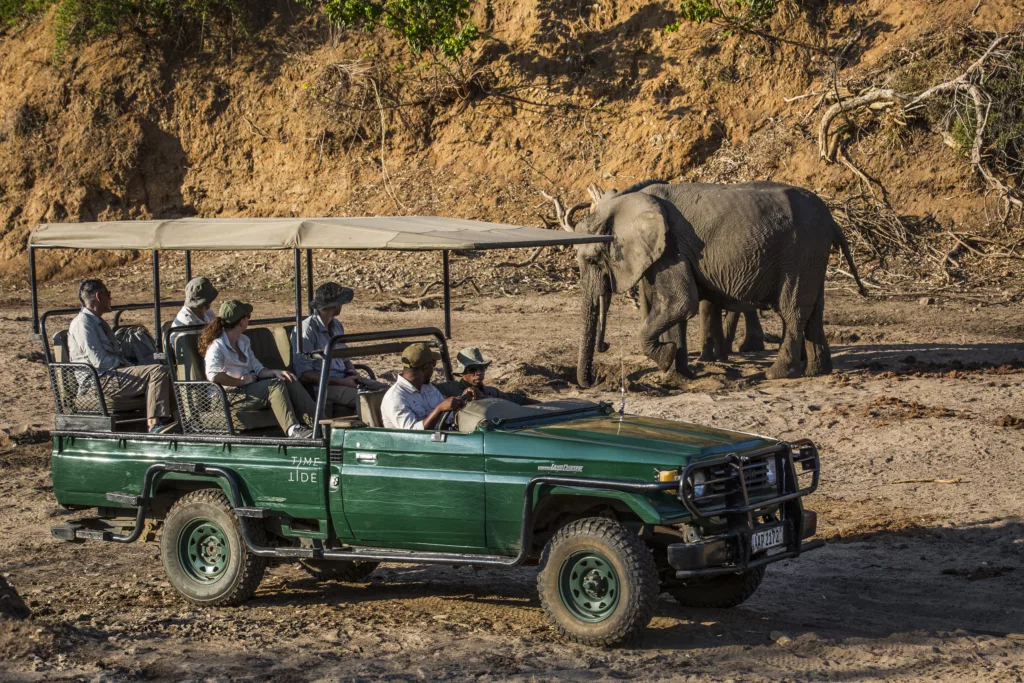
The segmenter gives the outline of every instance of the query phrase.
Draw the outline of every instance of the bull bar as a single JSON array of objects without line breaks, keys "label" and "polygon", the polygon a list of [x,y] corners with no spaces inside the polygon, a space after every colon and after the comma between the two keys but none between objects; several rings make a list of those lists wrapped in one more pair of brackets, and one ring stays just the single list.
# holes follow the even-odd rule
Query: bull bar
[{"label": "bull bar", "polygon": [[[796,557],[804,552],[822,547],[825,542],[820,539],[804,542],[817,531],[817,514],[803,509],[802,498],[817,490],[820,477],[820,459],[817,449],[810,440],[803,439],[781,446],[775,446],[741,455],[733,453],[712,459],[691,463],[681,472],[678,497],[695,521],[714,517],[726,519],[729,529],[724,533],[704,538],[695,543],[673,544],[668,547],[668,559],[678,579],[703,578],[744,572],[767,564]],[[775,470],[778,474],[777,495],[751,501],[744,466],[760,457],[773,454],[775,459]],[[776,526],[782,526],[784,550],[752,559],[751,540],[753,533]],[[694,476],[700,469],[710,472],[713,468],[726,468],[726,474],[703,482],[704,486],[735,482],[735,491],[697,497]],[[755,524],[755,511],[777,507],[779,511],[780,521],[762,525]],[[707,508],[701,507],[699,500],[722,498],[722,504]],[[811,483],[801,489],[799,475],[811,473]]]}]

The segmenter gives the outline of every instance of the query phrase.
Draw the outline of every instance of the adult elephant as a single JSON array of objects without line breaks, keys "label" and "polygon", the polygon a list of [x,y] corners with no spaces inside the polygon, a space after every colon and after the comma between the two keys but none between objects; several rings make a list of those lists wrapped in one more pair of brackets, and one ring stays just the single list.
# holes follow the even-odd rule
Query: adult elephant
[{"label": "adult elephant", "polygon": [[822,200],[809,191],[784,184],[760,182],[733,185],[675,184],[647,181],[618,192],[590,191],[595,200],[589,215],[573,227],[568,211],[562,223],[581,233],[613,235],[612,243],[578,245],[577,250],[583,296],[583,326],[576,378],[581,386],[590,386],[598,332],[610,291],[624,293],[639,284],[646,310],[640,331],[642,350],[664,371],[687,372],[685,322],[698,313],[701,299],[728,310],[773,308],[783,320],[783,336],[775,362],[766,374],[770,379],[831,373],[831,359],[823,327],[825,273],[832,244],[840,246],[861,291],[865,293],[844,236]]}]

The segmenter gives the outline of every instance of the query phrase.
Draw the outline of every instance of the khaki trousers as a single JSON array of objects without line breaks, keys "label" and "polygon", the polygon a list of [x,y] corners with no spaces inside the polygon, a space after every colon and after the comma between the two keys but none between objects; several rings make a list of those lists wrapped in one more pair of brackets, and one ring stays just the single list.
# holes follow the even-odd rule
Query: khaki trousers
[{"label": "khaki trousers", "polygon": [[[327,385],[327,405],[325,411],[325,417],[344,417],[353,415],[357,412],[358,402],[358,394],[360,390],[369,391],[385,390],[389,388],[387,384],[364,378],[360,382],[360,388],[336,385]],[[314,395],[318,388],[310,385],[310,390]]]},{"label": "khaki trousers", "polygon": [[117,410],[137,408],[138,399],[146,396],[146,412],[148,418],[168,419],[172,417],[171,402],[171,382],[167,367],[163,365],[154,364],[150,365],[120,367],[100,377],[104,398],[111,403],[108,407]]},{"label": "khaki trousers", "polygon": [[269,407],[273,412],[282,430],[286,432],[294,424],[312,426],[316,406],[315,402],[300,382],[290,382],[276,378],[263,379],[243,387],[224,387],[233,412],[240,410],[261,410]]}]

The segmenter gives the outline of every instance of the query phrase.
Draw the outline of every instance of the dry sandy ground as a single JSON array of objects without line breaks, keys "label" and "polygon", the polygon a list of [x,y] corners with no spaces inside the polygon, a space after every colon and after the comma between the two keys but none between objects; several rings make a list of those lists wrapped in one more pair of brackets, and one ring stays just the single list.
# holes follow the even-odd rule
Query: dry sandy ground
[{"label": "dry sandy ground", "polygon": [[[930,307],[911,301],[866,301],[836,294],[827,307],[837,373],[823,378],[768,382],[762,378],[771,353],[736,358],[734,363],[702,367],[697,380],[678,387],[664,386],[634,350],[638,313],[621,300],[614,304],[605,374],[629,373],[628,412],[700,422],[783,437],[811,437],[823,452],[823,484],[809,505],[819,511],[826,548],[771,568],[759,593],[733,610],[683,610],[666,595],[641,645],[615,651],[562,644],[548,627],[534,591],[535,572],[416,566],[382,566],[365,585],[317,584],[292,564],[272,568],[255,599],[239,608],[196,610],[176,597],[161,573],[156,545],[63,544],[50,540],[48,528],[69,518],[53,501],[47,466],[47,444],[32,444],[32,429],[0,449],[0,568],[36,612],[32,619],[14,624],[0,621],[0,680],[325,680],[329,679],[562,680],[1021,680],[1024,675],[1024,432],[1024,310],[1018,305],[981,306],[975,299],[940,299]],[[457,302],[453,346],[475,343],[498,360],[493,378],[549,396],[579,394],[569,383],[575,358],[577,301],[563,294]],[[17,433],[27,424],[49,426],[53,413],[41,363],[30,361],[23,301],[0,306],[0,388],[4,422]],[[438,310],[386,313],[360,302],[344,311],[349,331],[439,323]],[[616,401],[618,392],[607,386],[584,395]]]}]

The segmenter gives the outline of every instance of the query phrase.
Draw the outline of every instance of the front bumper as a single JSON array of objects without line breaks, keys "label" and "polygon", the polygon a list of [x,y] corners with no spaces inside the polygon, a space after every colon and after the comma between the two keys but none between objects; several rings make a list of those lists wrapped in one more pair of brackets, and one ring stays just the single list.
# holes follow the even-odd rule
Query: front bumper
[{"label": "front bumper", "polygon": [[702,578],[737,573],[786,559],[797,557],[802,553],[822,547],[826,543],[820,539],[805,541],[816,533],[817,515],[814,511],[801,511],[800,520],[787,519],[782,522],[784,545],[779,548],[752,556],[750,552],[752,535],[756,532],[773,525],[760,525],[747,528],[740,526],[720,535],[702,539],[694,543],[668,545],[667,549],[669,565],[676,570],[675,575],[678,579]]},{"label": "front bumper", "polygon": [[[678,579],[685,579],[737,573],[799,555],[825,545],[823,540],[805,541],[816,533],[817,514],[803,509],[802,498],[817,490],[820,474],[820,462],[817,450],[811,441],[803,440],[739,456],[731,454],[711,460],[694,462],[681,473],[679,496],[695,522],[719,520],[713,527],[720,529],[724,520],[725,530],[692,543],[669,545],[668,560]],[[767,551],[753,552],[751,542],[753,535],[774,526],[783,528],[783,544]],[[775,480],[765,478],[764,462],[769,458],[774,464]],[[702,496],[697,495],[696,473],[703,470]]]}]

